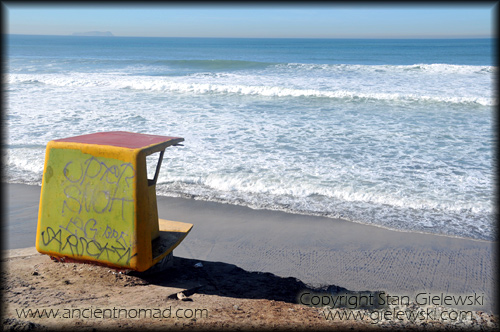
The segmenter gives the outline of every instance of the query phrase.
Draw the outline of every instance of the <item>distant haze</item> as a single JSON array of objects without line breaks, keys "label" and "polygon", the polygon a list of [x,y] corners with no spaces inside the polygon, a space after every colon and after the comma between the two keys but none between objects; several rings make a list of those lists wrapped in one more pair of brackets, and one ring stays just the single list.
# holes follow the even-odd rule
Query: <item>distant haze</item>
[{"label": "distant haze", "polygon": [[91,31],[87,32],[76,32],[71,35],[75,36],[115,36],[109,31]]},{"label": "distant haze", "polygon": [[495,31],[493,21],[495,4],[481,2],[477,5],[375,5],[350,5],[345,4],[307,5],[303,4],[295,5],[220,4],[212,5],[165,5],[73,5],[28,5],[24,3],[8,2],[7,7],[7,34],[67,35],[103,36],[92,31],[112,31],[114,36],[147,37],[222,37],[245,38],[491,38]]}]

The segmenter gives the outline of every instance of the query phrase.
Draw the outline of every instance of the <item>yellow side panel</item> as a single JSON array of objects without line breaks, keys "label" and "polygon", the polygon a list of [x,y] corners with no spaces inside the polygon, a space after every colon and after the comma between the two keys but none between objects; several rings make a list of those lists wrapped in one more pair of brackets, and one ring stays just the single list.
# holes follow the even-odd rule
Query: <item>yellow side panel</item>
[{"label": "yellow side panel", "polygon": [[[134,191],[136,172],[133,163],[117,159],[103,157],[106,151],[100,151],[97,156],[71,148],[57,148],[50,143],[47,147],[45,170],[43,177],[36,245],[39,252],[56,256],[66,256],[76,259],[96,261],[116,266],[129,267],[135,263],[136,248]],[[116,157],[117,153],[112,153],[111,156]]]}]

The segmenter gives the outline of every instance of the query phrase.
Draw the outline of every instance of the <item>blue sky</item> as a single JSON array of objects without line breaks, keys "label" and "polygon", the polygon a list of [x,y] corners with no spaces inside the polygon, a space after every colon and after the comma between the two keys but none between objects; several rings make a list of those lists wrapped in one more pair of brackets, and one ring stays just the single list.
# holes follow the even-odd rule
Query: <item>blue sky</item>
[{"label": "blue sky", "polygon": [[116,4],[86,6],[78,5],[65,6],[54,4],[50,5],[20,4],[5,2],[6,33],[25,34],[68,35],[76,32],[99,31],[110,31],[116,36],[181,37],[249,37],[296,38],[430,38],[497,37],[492,33],[496,26],[495,3],[475,5],[399,5],[395,4],[375,5],[359,4],[355,5],[341,4],[275,4],[203,5],[198,3],[187,5],[173,4],[127,6]]}]

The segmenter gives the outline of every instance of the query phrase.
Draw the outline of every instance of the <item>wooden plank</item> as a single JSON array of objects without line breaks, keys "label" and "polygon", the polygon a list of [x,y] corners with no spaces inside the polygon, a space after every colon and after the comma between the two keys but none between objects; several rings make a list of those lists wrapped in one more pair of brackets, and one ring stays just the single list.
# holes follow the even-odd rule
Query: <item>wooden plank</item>
[{"label": "wooden plank", "polygon": [[193,226],[193,224],[175,221],[166,220],[162,219],[159,219],[159,227],[160,231],[173,232],[189,232]]},{"label": "wooden plank", "polygon": [[159,229],[160,227],[159,237],[153,241],[153,260],[154,260],[161,256],[164,256],[169,253],[182,242],[194,225],[192,224],[174,221],[159,219]]}]

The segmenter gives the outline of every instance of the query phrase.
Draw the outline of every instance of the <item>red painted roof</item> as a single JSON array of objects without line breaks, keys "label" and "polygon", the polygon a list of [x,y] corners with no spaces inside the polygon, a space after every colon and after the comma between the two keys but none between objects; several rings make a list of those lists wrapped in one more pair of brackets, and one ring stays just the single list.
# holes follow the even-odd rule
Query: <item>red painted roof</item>
[{"label": "red painted roof", "polygon": [[121,131],[115,131],[111,132],[101,132],[53,140],[57,142],[71,142],[89,144],[107,145],[127,148],[134,149],[138,149],[157,144],[163,143],[169,141],[174,141],[173,144],[183,141],[184,139],[179,137],[175,137],[154,135],[136,133]]}]

